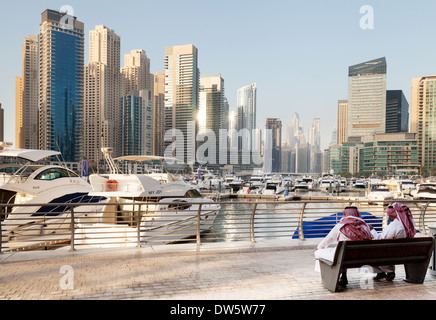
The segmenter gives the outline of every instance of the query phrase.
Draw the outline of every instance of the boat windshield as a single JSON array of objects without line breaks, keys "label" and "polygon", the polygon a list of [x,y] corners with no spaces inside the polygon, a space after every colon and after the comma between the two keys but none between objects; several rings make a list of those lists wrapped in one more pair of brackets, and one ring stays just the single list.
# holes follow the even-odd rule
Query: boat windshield
[{"label": "boat windshield", "polygon": [[185,195],[186,198],[202,198],[202,196],[199,191],[195,189],[190,189],[192,190],[188,190]]},{"label": "boat windshield", "polygon": [[59,178],[72,177],[78,177],[78,175],[71,171],[67,170],[63,168],[50,168],[45,170],[38,174],[35,178],[35,180],[54,180]]},{"label": "boat windshield", "polygon": [[389,188],[385,185],[373,185],[371,189],[373,191],[388,192],[389,192]]},{"label": "boat windshield", "polygon": [[423,185],[425,186],[420,186],[419,191],[419,192],[423,192],[432,193],[436,194],[436,186],[430,185]]}]

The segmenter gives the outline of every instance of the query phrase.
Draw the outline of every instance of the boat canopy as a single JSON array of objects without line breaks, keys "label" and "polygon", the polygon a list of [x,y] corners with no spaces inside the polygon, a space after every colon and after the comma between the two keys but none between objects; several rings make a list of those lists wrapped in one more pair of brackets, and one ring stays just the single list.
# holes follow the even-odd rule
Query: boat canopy
[{"label": "boat canopy", "polygon": [[0,157],[9,157],[22,158],[29,161],[36,162],[37,162],[43,159],[53,156],[60,155],[61,153],[57,151],[43,150],[21,149],[7,149],[1,150],[0,148]]},{"label": "boat canopy", "polygon": [[156,160],[167,161],[179,161],[179,159],[171,157],[165,157],[149,155],[133,155],[129,156],[124,156],[113,159],[116,160],[125,160],[141,162],[144,161]]}]

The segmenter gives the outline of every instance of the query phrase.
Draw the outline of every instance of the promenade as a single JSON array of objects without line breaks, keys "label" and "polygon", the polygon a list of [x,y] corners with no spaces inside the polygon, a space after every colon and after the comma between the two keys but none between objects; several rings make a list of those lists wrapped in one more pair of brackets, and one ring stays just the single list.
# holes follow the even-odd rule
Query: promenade
[{"label": "promenade", "polygon": [[404,271],[403,266],[397,266],[397,278],[392,282],[381,281],[362,286],[362,273],[352,269],[348,271],[349,284],[346,291],[333,293],[323,288],[319,272],[315,272],[314,250],[320,239],[296,240],[263,240],[253,244],[246,242],[216,243],[207,243],[200,246],[190,243],[137,248],[79,248],[74,252],[69,252],[69,247],[51,251],[42,251],[7,253],[0,255],[0,300],[7,300],[155,300],[354,300],[423,300],[436,299],[436,277],[428,272],[424,284],[410,284],[403,281]]}]

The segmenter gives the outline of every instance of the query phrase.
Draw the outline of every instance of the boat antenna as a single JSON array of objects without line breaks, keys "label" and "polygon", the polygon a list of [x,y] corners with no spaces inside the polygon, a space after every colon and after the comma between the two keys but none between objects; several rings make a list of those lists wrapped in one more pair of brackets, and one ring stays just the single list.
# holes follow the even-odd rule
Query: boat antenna
[{"label": "boat antenna", "polygon": [[113,148],[105,147],[103,148],[101,148],[101,150],[107,163],[109,167],[111,175],[112,174],[118,174],[119,172],[118,168],[115,164],[113,158],[112,159]]}]

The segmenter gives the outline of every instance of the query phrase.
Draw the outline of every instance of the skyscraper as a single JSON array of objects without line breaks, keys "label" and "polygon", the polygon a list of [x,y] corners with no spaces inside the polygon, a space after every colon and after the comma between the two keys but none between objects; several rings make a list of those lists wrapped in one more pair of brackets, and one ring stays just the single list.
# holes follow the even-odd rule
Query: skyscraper
[{"label": "skyscraper", "polygon": [[147,56],[145,51],[141,49],[136,50],[132,50],[129,54],[124,55],[124,66],[121,70],[124,77],[124,91],[123,95],[129,94],[130,91],[135,90],[149,90],[153,91],[153,76],[150,71],[150,60]]},{"label": "skyscraper", "polygon": [[386,97],[386,133],[391,133],[408,132],[409,126],[409,105],[404,94],[402,90],[387,90]]},{"label": "skyscraper", "polygon": [[342,143],[347,142],[347,137],[348,131],[347,133],[348,117],[348,100],[339,100],[338,103],[338,108],[337,129],[337,144],[341,145]]},{"label": "skyscraper", "polygon": [[[224,80],[220,74],[212,74],[210,75],[202,75],[200,78],[200,88],[199,111],[198,117],[199,125],[199,134],[203,133],[207,135],[207,130],[212,130],[215,135],[215,139],[216,143],[215,148],[215,159],[210,159],[213,164],[219,164],[219,155],[221,139],[220,134],[220,129],[227,129],[228,105],[225,98]],[[227,140],[223,143],[227,144]]]},{"label": "skyscraper", "polygon": [[132,90],[129,94],[122,97],[122,122],[120,123],[121,129],[121,137],[122,155],[151,155],[153,150],[152,141],[152,107],[153,101],[152,92],[149,90],[143,90],[139,91]]},{"label": "skyscraper", "polygon": [[122,79],[120,71],[120,37],[116,34],[114,30],[102,25],[100,25],[89,31],[89,62],[85,69],[85,84],[84,137],[85,141],[84,150],[86,159],[95,162],[101,161],[103,155],[100,149],[103,147],[112,147],[114,151],[114,156],[121,156],[121,130],[120,125],[122,117],[121,113]]},{"label": "skyscraper", "polygon": [[[198,50],[193,44],[179,46],[165,47],[165,54],[164,66],[165,76],[165,130],[179,130],[183,135],[183,146],[178,138],[176,140],[176,135],[172,135],[173,141],[177,141],[175,146],[176,150],[183,150],[184,157],[183,161],[191,165],[195,160],[195,153],[196,149],[195,138],[196,129],[193,124],[197,125],[197,120],[199,104],[199,85],[200,75],[198,67]],[[170,142],[166,141],[167,145]]]},{"label": "skyscraper", "polygon": [[349,67],[348,80],[348,111],[347,138],[352,137],[361,137],[369,134],[384,133],[386,122],[386,71],[387,67],[385,58],[380,58]]},{"label": "skyscraper", "polygon": [[83,156],[83,131],[83,111],[84,47],[84,24],[75,17],[70,17],[68,26],[61,23],[61,19],[66,14],[47,9],[43,12],[39,37],[39,148],[60,151],[65,161],[80,161]]},{"label": "skyscraper", "polygon": [[[265,158],[265,163],[268,163],[269,159],[271,162],[271,172],[281,172],[281,160],[282,156],[281,151],[281,144],[282,136],[281,138],[282,128],[282,123],[280,119],[274,118],[266,118],[266,130],[270,129],[272,135],[271,146],[266,146],[267,148],[271,148],[271,159]],[[267,166],[264,167],[267,168]]]},{"label": "skyscraper", "polygon": [[240,139],[239,148],[240,150],[246,146],[250,150],[252,143],[252,133],[255,128],[256,130],[256,119],[257,87],[255,82],[253,84],[245,86],[237,90],[237,130],[240,131],[246,129],[247,134],[243,134]]},{"label": "skyscraper", "polygon": [[38,36],[29,35],[24,39],[24,43],[22,47],[22,75],[16,79],[16,139],[16,148],[37,149],[39,146],[38,133],[38,116],[39,118],[38,107],[39,96],[38,87]]},{"label": "skyscraper", "polygon": [[411,96],[410,133],[417,133],[418,153],[418,161],[419,165],[428,168],[436,167],[436,141],[434,138],[436,135],[436,128],[435,124],[436,114],[436,99],[434,98],[436,95],[436,76],[424,76],[426,77],[412,79]]},{"label": "skyscraper", "polygon": [[165,72],[156,72],[153,78],[154,83],[153,118],[153,154],[159,156],[164,156],[165,148],[164,138],[165,130],[165,120],[164,116],[165,104]]}]

